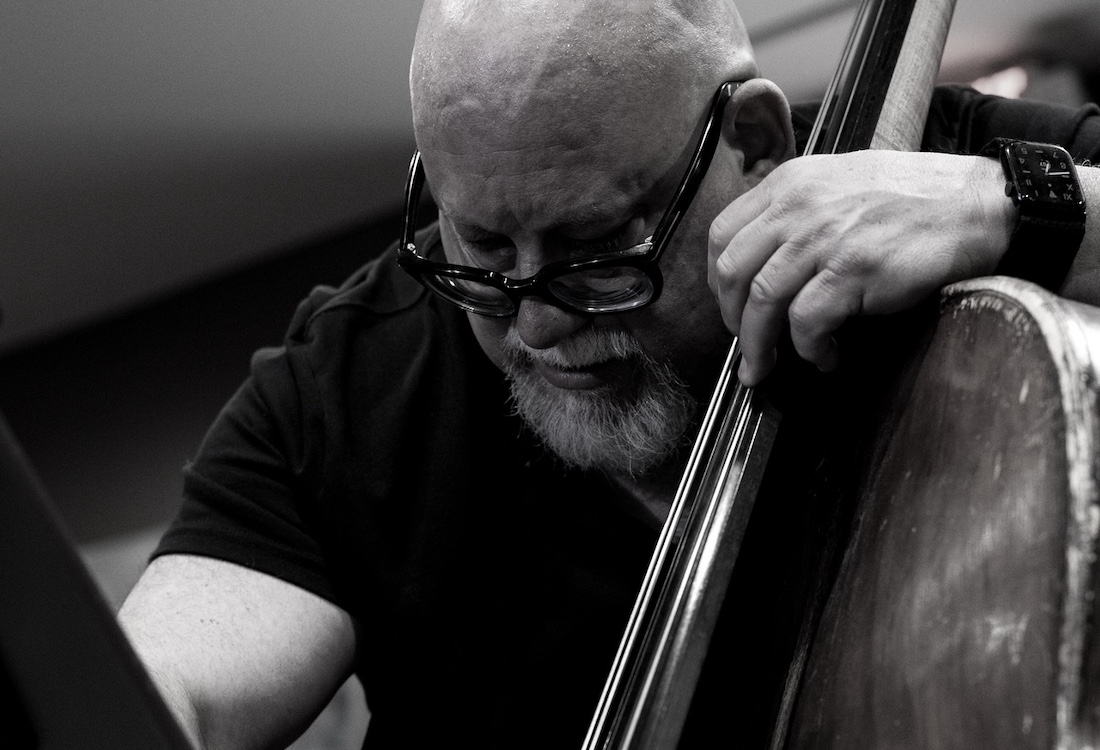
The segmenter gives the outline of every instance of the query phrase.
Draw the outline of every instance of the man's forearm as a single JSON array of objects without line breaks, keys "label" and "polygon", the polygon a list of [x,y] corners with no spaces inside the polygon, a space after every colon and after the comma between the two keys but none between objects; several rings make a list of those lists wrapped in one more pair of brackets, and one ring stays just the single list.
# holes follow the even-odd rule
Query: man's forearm
[{"label": "man's forearm", "polygon": [[192,747],[198,750],[205,750],[206,747],[202,740],[198,713],[184,685],[179,681],[171,678],[164,670],[157,668],[154,658],[146,649],[139,634],[126,629],[126,620],[122,618],[121,623],[135,650],[145,666],[161,697],[183,730]]},{"label": "man's forearm", "polygon": [[1078,174],[1087,206],[1087,217],[1083,241],[1061,291],[1062,295],[1070,299],[1100,306],[1100,167],[1077,167]]},{"label": "man's forearm", "polygon": [[311,593],[265,574],[218,560],[182,555],[168,555],[154,560],[124,604],[118,618],[161,693],[193,744],[203,750],[243,750],[285,746],[303,731],[349,675],[355,651],[354,630],[350,617],[341,609]]}]

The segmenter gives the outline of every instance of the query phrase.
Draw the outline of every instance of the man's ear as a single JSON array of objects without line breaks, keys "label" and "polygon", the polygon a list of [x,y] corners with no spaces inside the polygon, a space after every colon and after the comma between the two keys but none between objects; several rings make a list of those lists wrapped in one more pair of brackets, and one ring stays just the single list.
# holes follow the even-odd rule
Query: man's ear
[{"label": "man's ear", "polygon": [[788,101],[777,85],[767,79],[755,78],[742,83],[733,93],[727,106],[723,136],[734,149],[741,151],[744,157],[743,170],[745,176],[754,186],[779,164],[795,155],[795,143]]}]

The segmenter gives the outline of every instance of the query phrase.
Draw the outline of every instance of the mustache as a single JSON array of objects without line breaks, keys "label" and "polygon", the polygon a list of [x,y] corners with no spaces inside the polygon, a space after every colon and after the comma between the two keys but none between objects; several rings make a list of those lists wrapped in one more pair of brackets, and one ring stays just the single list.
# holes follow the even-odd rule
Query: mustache
[{"label": "mustache", "polygon": [[616,360],[627,360],[645,356],[639,342],[631,335],[622,331],[588,328],[583,329],[558,342],[552,347],[544,349],[535,349],[523,342],[516,328],[511,326],[499,344],[508,366],[519,367],[535,362],[539,362],[563,369],[578,369]]},{"label": "mustache", "polygon": [[[524,344],[513,326],[499,342],[503,368],[510,382],[512,408],[545,447],[568,467],[606,470],[639,477],[676,455],[681,446],[690,445],[690,429],[696,406],[684,382],[677,376],[670,363],[660,363],[643,350],[639,341],[630,334],[608,329],[583,329],[547,349],[534,349]],[[633,375],[628,382],[592,392],[557,389],[535,372],[534,361],[542,361],[564,369],[597,365],[615,360],[626,361]]]}]

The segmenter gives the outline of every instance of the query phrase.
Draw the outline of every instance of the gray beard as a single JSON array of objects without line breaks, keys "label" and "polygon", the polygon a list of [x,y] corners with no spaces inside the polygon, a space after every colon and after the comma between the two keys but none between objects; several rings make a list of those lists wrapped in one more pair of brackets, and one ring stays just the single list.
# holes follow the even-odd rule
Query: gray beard
[{"label": "gray beard", "polygon": [[[697,408],[684,382],[668,364],[660,363],[644,353],[635,338],[623,332],[587,329],[547,350],[534,350],[522,343],[513,327],[502,342],[505,371],[510,378],[514,410],[545,445],[568,466],[584,470],[596,469],[636,478],[647,474],[674,456],[687,442],[687,432]],[[571,390],[554,387],[533,369],[531,362],[537,358],[563,366],[583,366],[617,359],[630,360],[635,376],[629,386]]]}]

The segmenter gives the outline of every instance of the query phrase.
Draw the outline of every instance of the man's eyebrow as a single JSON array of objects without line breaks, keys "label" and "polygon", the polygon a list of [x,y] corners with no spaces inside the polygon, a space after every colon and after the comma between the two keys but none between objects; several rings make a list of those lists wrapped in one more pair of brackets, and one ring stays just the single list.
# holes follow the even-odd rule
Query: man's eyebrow
[{"label": "man's eyebrow", "polygon": [[[573,233],[592,233],[593,229],[600,231],[610,231],[618,228],[632,220],[640,212],[645,201],[641,198],[627,202],[621,209],[609,209],[606,205],[592,204],[570,208],[569,214],[560,217],[557,221],[545,227],[544,231],[566,235]],[[462,218],[447,213],[448,219],[456,230],[487,234],[500,234],[476,221]]]},{"label": "man's eyebrow", "polygon": [[611,230],[619,227],[646,211],[650,205],[656,203],[653,196],[647,192],[637,194],[614,205],[610,203],[590,203],[574,206],[550,229],[555,232],[564,233],[581,231],[586,232],[601,228]]},{"label": "man's eyebrow", "polygon": [[448,215],[448,219],[452,226],[457,230],[487,234],[494,233],[477,223],[463,220]]},{"label": "man's eyebrow", "polygon": [[575,207],[566,221],[561,222],[561,229],[589,227],[603,223],[609,228],[617,227],[637,216],[652,211],[664,211],[668,202],[672,200],[676,188],[680,183],[683,174],[678,163],[663,174],[657,175],[639,185],[640,179],[630,178],[636,185],[635,189],[628,192],[633,195],[618,208],[609,210],[606,204],[591,203]]},{"label": "man's eyebrow", "polygon": [[611,230],[620,226],[629,220],[635,213],[636,207],[632,205],[624,210],[612,213],[601,210],[578,212],[566,217],[552,228],[555,233],[566,235],[573,233],[581,233],[588,234],[594,232],[599,233],[605,230]]}]

